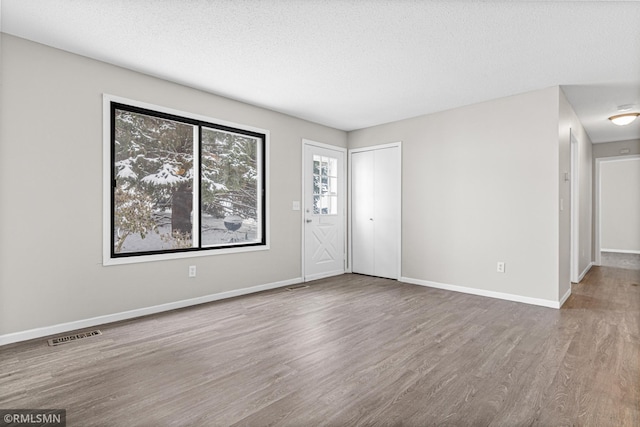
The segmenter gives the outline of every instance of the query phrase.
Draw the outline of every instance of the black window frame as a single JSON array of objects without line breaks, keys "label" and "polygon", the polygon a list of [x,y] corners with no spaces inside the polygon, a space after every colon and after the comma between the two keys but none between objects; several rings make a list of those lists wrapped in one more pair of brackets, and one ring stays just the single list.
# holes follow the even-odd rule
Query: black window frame
[{"label": "black window frame", "polygon": [[[156,255],[165,255],[187,253],[194,253],[200,255],[204,252],[211,253],[227,249],[268,248],[267,205],[267,165],[268,131],[263,132],[232,126],[228,124],[197,118],[189,117],[188,113],[184,116],[177,114],[160,111],[116,101],[110,99],[109,103],[110,131],[110,173],[109,180],[110,184],[110,228],[109,232],[110,240],[110,256],[112,260],[144,257]],[[190,125],[197,127],[198,140],[193,142],[198,145],[197,159],[198,163],[198,176],[193,178],[198,180],[197,206],[193,206],[192,211],[194,215],[197,210],[199,219],[202,215],[202,129],[205,128],[247,136],[259,140],[259,145],[257,162],[259,178],[258,182],[259,214],[260,240],[244,243],[237,243],[225,245],[203,246],[202,241],[202,224],[199,220],[198,231],[197,247],[165,249],[147,251],[116,253],[115,248],[116,241],[115,236],[115,191],[117,186],[116,173],[115,143],[116,135],[116,110],[125,111],[173,121]]]}]

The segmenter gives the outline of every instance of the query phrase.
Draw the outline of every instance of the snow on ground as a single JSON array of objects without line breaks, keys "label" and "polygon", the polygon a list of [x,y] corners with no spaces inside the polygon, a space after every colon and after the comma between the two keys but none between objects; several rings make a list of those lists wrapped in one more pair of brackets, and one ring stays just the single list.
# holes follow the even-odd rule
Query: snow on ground
[{"label": "snow on ground", "polygon": [[[235,232],[229,232],[224,225],[223,218],[214,218],[210,216],[202,216],[202,246],[215,245],[240,244],[253,242],[257,240],[255,221],[251,220],[244,220],[241,228]],[[138,233],[129,235],[124,242],[121,253],[134,252],[140,252],[160,250],[168,250],[175,249],[173,239],[169,238],[171,231],[170,223],[157,227],[159,233],[153,232],[148,233],[143,240]]]}]

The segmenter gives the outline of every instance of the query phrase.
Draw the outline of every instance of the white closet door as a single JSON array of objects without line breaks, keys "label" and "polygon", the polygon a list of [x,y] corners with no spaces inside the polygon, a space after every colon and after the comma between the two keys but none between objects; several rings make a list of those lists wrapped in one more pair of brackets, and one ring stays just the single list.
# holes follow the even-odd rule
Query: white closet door
[{"label": "white closet door", "polygon": [[401,228],[400,207],[401,202],[400,167],[400,149],[396,147],[378,150],[374,151],[374,211],[373,220],[375,229],[374,236],[374,271],[372,275],[389,278],[399,279],[398,253]]},{"label": "white closet door", "polygon": [[399,146],[352,152],[351,162],[352,186],[352,272],[396,279],[400,277],[401,205],[401,152]]},{"label": "white closet door", "polygon": [[352,205],[352,272],[374,275],[374,224],[373,220],[374,206],[374,151],[369,151],[353,153],[351,161],[352,173]]}]

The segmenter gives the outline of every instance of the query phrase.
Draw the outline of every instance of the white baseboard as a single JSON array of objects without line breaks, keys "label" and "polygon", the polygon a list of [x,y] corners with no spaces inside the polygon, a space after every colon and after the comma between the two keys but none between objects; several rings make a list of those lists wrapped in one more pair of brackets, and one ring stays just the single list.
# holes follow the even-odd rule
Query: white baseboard
[{"label": "white baseboard", "polygon": [[137,309],[70,322],[12,333],[0,335],[0,346],[62,333],[109,323],[148,315],[220,300],[253,293],[287,286],[303,282],[302,277],[282,281],[214,294]]},{"label": "white baseboard", "polygon": [[570,296],[572,292],[571,285],[571,283],[569,288],[563,297],[560,299],[559,306],[558,308],[562,307],[562,306]]},{"label": "white baseboard", "polygon": [[594,264],[594,262],[591,262],[579,276],[578,279],[578,283],[582,280],[589,271]]},{"label": "white baseboard", "polygon": [[611,252],[615,253],[632,254],[640,254],[640,251],[636,250],[632,250],[614,249],[601,249],[601,252]]},{"label": "white baseboard", "polygon": [[523,303],[551,308],[559,309],[561,305],[561,301],[557,301],[534,298],[518,295],[480,289],[454,285],[445,284],[418,279],[405,277],[401,277],[399,281],[406,283],[429,287],[458,292],[482,296]]}]

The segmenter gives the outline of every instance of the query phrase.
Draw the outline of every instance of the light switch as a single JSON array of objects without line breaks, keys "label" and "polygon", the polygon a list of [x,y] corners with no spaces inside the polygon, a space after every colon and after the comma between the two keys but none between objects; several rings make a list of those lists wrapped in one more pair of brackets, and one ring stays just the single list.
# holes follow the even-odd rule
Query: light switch
[{"label": "light switch", "polygon": [[293,201],[292,204],[292,210],[297,211],[301,210],[300,209],[300,201]]}]

